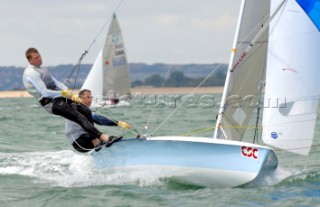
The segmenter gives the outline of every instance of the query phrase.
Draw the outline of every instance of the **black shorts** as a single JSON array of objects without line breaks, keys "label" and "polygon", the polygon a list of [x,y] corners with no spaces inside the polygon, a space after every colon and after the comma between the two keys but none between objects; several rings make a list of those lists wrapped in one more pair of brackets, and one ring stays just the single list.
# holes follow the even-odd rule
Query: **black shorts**
[{"label": "black shorts", "polygon": [[80,152],[88,152],[94,149],[95,148],[92,142],[92,140],[96,138],[96,137],[91,136],[88,134],[82,134],[81,136],[72,143],[72,145],[74,148],[76,150]]}]

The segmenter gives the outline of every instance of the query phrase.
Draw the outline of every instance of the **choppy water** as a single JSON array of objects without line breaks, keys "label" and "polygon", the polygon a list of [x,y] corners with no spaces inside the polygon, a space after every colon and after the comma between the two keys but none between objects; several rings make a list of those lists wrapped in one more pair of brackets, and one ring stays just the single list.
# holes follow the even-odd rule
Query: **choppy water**
[{"label": "choppy water", "polygon": [[[69,145],[64,135],[64,122],[62,118],[50,115],[40,108],[34,107],[34,100],[30,98],[0,99],[0,206],[123,206],[241,206],[320,206],[320,120],[317,125],[314,146],[308,158],[284,152],[277,152],[280,163],[279,169],[259,184],[246,186],[239,188],[226,188],[222,189],[206,188],[185,185],[169,180],[160,179],[156,172],[145,174],[134,172],[127,174],[116,172],[112,174],[107,174],[102,170],[96,169],[90,156],[75,153]],[[198,130],[213,127],[217,107],[206,107],[195,104],[182,106],[156,131],[155,135],[179,135]],[[132,108],[118,108],[98,110],[99,113],[121,120],[127,121],[140,131],[148,120],[153,110],[150,104],[141,105],[137,101]],[[172,104],[166,104],[154,109],[149,126],[149,132],[153,131],[176,107]],[[108,127],[98,127],[109,134],[120,134],[124,132],[120,129]],[[212,136],[212,130],[203,131],[196,136]],[[134,136],[129,133],[125,133],[126,138]],[[218,101],[221,95],[215,95]]]}]

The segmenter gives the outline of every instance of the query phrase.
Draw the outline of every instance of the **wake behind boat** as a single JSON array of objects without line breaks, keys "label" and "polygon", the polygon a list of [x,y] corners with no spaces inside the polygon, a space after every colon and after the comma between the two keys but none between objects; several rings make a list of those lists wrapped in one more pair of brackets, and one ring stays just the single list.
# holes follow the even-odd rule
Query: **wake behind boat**
[{"label": "wake behind boat", "polygon": [[98,55],[96,60],[89,73],[81,89],[87,89],[91,90],[93,97],[92,107],[111,107],[125,105],[129,105],[128,99],[129,100],[131,95],[130,91],[131,83],[128,64],[125,50],[124,43],[120,27],[115,14],[114,13],[110,26],[105,42],[104,46]]},{"label": "wake behind boat", "polygon": [[[175,178],[184,183],[210,187],[234,187],[255,181],[262,176],[272,173],[278,167],[278,159],[273,149],[262,145],[248,143],[243,141],[249,120],[256,119],[256,123],[260,122],[260,112],[263,107],[263,124],[262,141],[271,146],[302,155],[308,155],[312,144],[320,90],[320,86],[317,82],[319,75],[317,55],[320,47],[320,23],[319,1],[299,0],[243,0],[242,4],[225,86],[220,109],[213,138],[168,136],[123,140],[109,148],[104,148],[98,152],[91,152],[97,166],[111,171],[116,170],[141,170],[147,172],[152,168],[158,169],[164,178]],[[252,142],[256,142],[261,139],[257,130]]]}]

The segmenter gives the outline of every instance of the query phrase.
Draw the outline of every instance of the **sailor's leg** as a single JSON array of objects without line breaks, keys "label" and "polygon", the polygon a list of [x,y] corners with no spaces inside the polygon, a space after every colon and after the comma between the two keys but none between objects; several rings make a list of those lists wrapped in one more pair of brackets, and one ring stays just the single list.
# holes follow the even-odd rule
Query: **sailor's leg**
[{"label": "sailor's leg", "polygon": [[95,146],[92,139],[96,140],[94,138],[88,134],[83,134],[73,142],[72,145],[74,148],[75,149],[80,152],[88,152],[94,149],[95,147]]},{"label": "sailor's leg", "polygon": [[[75,122],[81,125],[88,133],[94,137],[101,138],[102,133],[96,128],[93,125],[83,114],[79,112],[65,101],[64,99],[57,99],[53,101],[53,103],[52,110],[53,114],[62,116],[65,118]],[[102,139],[108,139],[108,137]]]}]

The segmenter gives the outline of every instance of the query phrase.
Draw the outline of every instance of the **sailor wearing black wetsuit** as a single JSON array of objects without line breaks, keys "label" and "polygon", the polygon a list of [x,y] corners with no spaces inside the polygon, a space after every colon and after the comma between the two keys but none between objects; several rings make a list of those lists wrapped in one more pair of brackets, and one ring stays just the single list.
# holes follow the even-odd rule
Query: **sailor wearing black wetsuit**
[{"label": "sailor wearing black wetsuit", "polygon": [[[94,149],[98,151],[104,143],[101,143],[101,141],[95,137],[92,136],[86,131],[77,123],[66,119],[65,126],[65,134],[74,149],[80,152],[86,152],[90,151]],[[119,121],[105,117],[105,116],[92,113],[89,119],[92,124],[96,124],[106,126],[119,126],[125,129],[130,129],[131,125],[123,121]],[[82,100],[82,104],[90,108],[92,101],[92,97],[90,89],[84,89],[79,92],[79,96]],[[110,143],[105,144],[107,147],[111,145]]]},{"label": "sailor wearing black wetsuit", "polygon": [[91,117],[91,112],[89,108],[80,104],[77,105],[76,110],[71,104],[74,102],[70,99],[62,96],[62,90],[68,89],[63,84],[52,77],[49,73],[47,69],[41,67],[42,61],[41,57],[38,51],[34,48],[29,48],[26,52],[26,56],[30,64],[25,70],[23,74],[23,83],[27,91],[35,98],[39,101],[42,107],[46,109],[50,113],[62,116],[67,119],[71,120],[79,124],[91,135],[100,139],[105,142],[111,141],[108,135],[102,133],[96,128],[93,125],[88,119],[87,117]]}]

